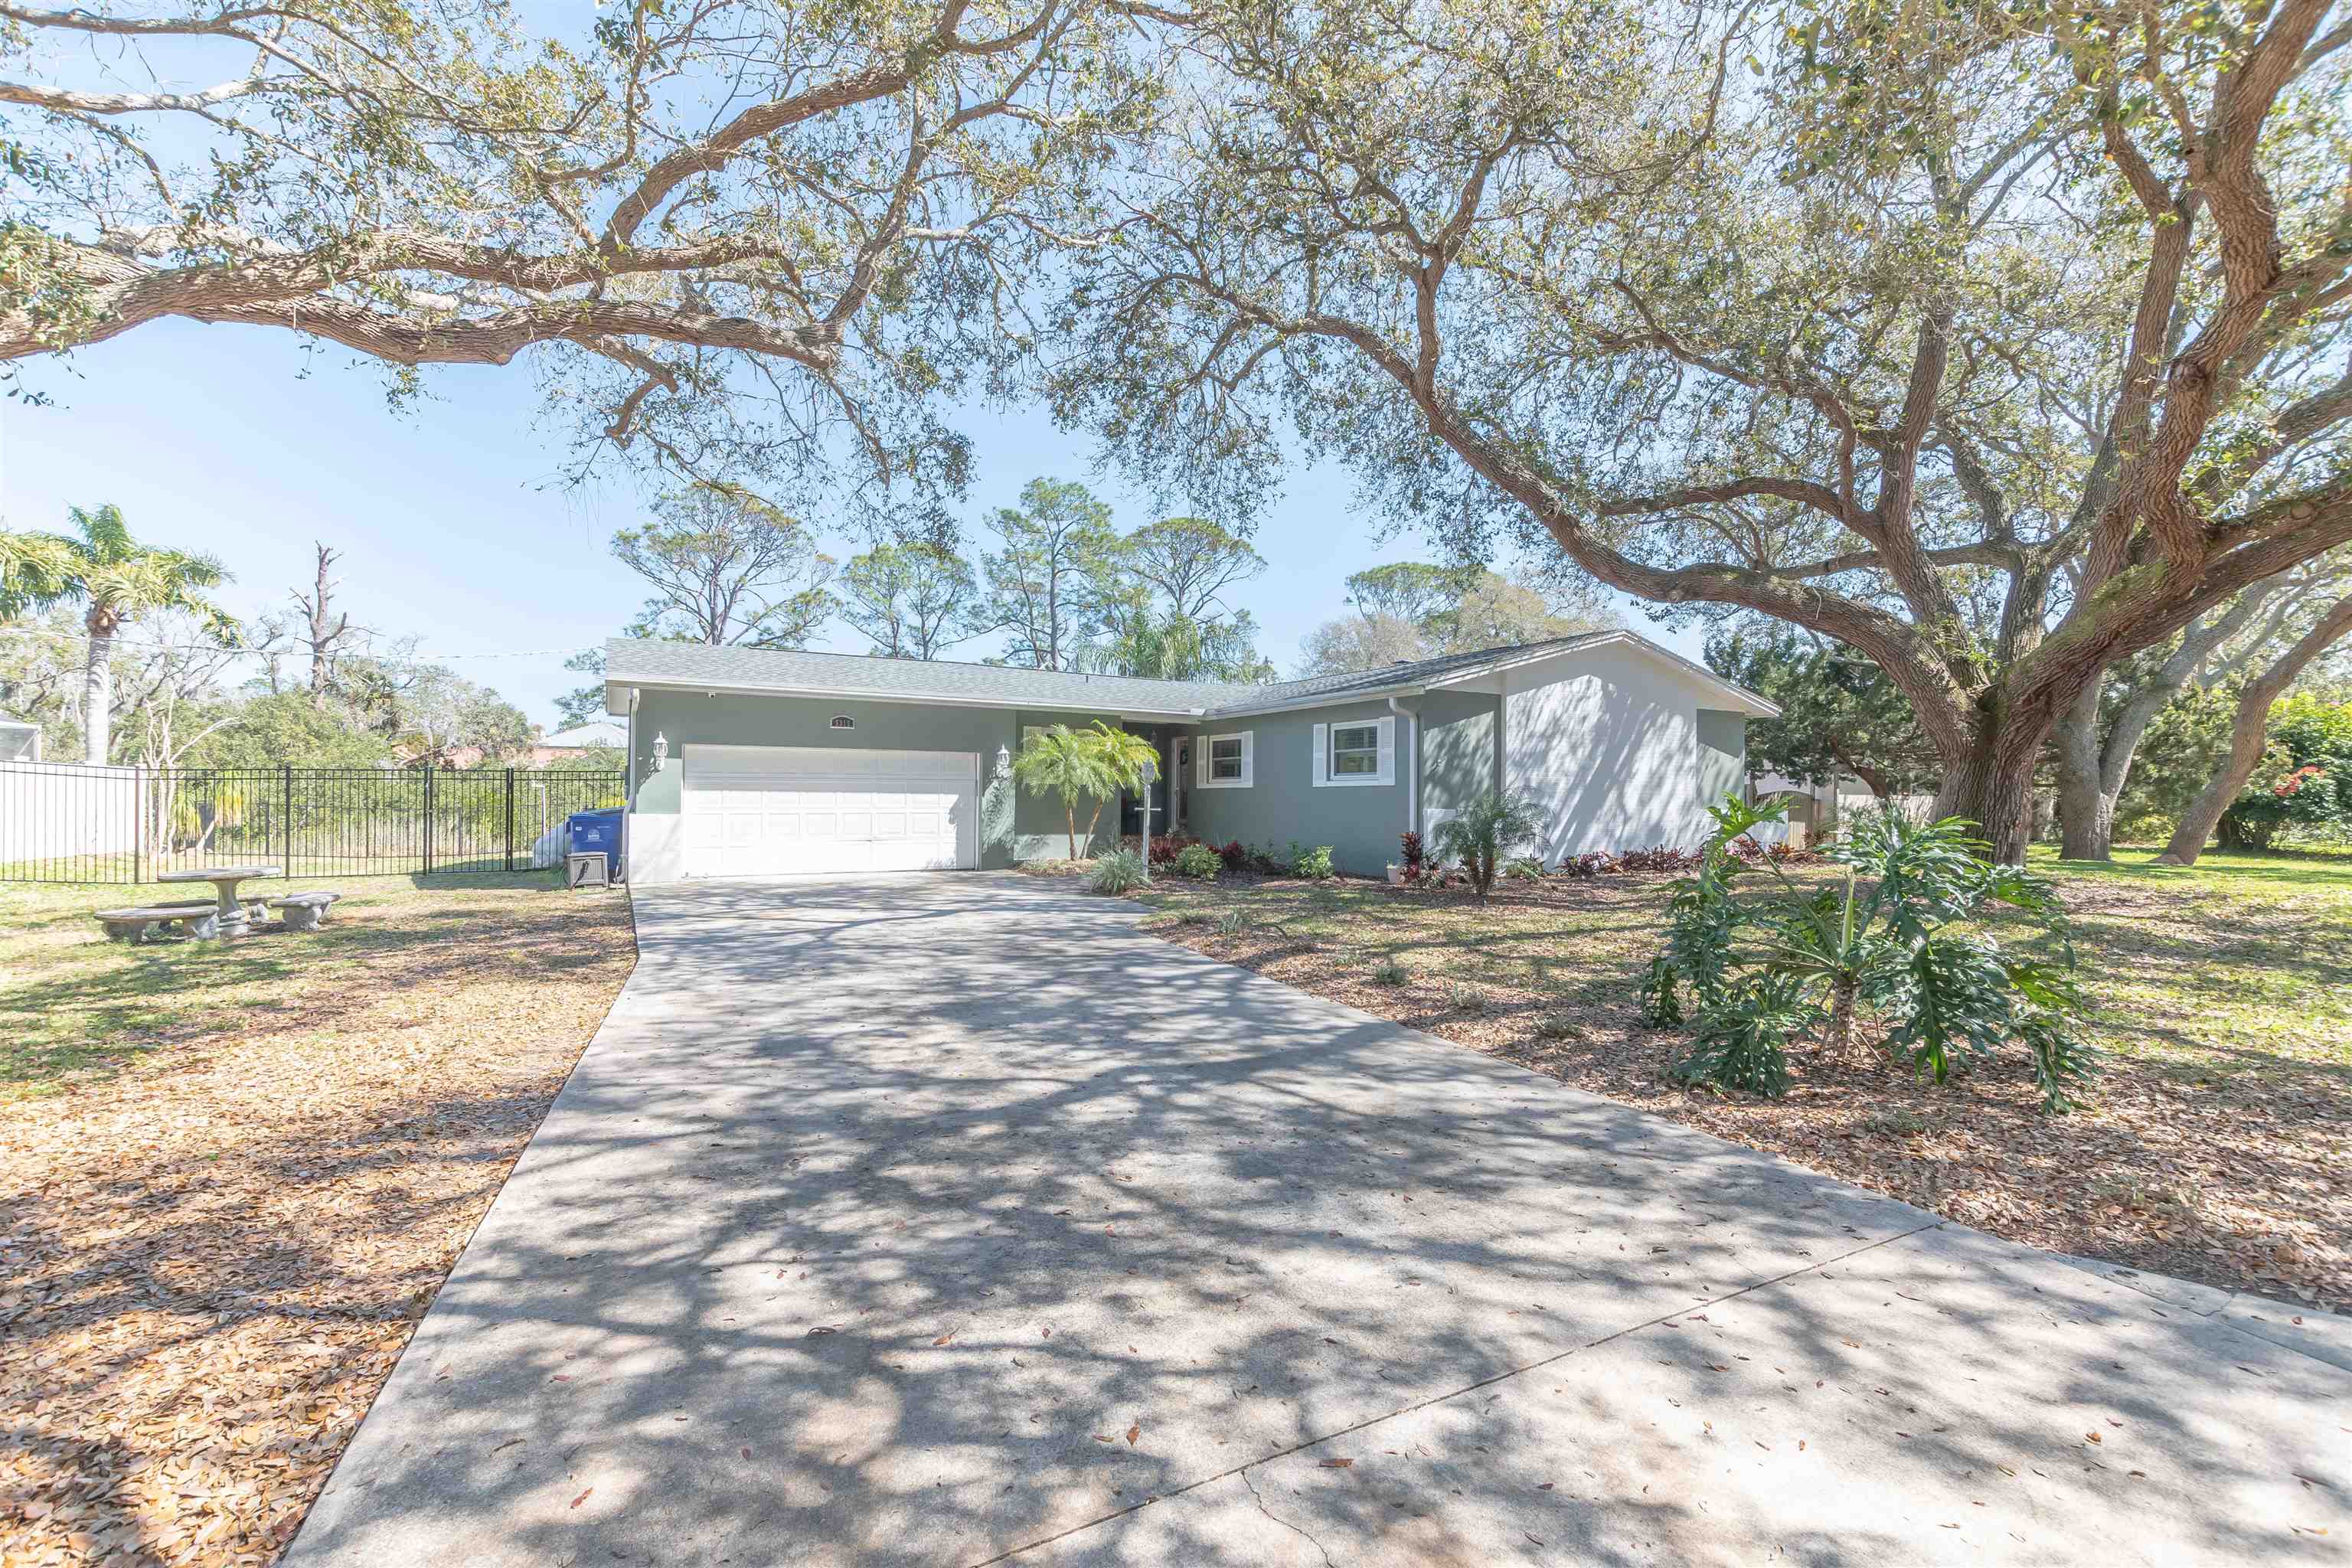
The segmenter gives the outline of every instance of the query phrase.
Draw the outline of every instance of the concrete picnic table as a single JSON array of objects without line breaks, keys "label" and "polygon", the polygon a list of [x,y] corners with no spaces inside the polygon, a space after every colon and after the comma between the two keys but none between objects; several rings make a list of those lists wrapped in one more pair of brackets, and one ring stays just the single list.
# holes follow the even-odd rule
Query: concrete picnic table
[{"label": "concrete picnic table", "polygon": [[247,865],[169,871],[157,874],[158,882],[212,881],[217,890],[219,934],[224,937],[248,934],[251,921],[246,905],[237,897],[236,888],[240,881],[283,875],[281,867],[267,865]]}]

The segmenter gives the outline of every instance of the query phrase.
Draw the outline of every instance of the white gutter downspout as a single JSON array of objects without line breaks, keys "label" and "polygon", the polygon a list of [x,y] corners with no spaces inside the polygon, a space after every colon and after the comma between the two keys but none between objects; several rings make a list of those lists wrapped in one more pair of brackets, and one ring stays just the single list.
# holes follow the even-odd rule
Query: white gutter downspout
[{"label": "white gutter downspout", "polygon": [[623,825],[621,835],[623,880],[625,885],[635,869],[631,849],[631,828],[636,788],[635,742],[635,720],[642,689],[632,686],[625,719],[625,757]]},{"label": "white gutter downspout", "polygon": [[1417,796],[1418,760],[1417,711],[1401,703],[1396,697],[1391,696],[1385,700],[1389,710],[1403,718],[1405,732],[1402,763],[1406,771],[1406,831],[1417,833],[1419,820]]}]

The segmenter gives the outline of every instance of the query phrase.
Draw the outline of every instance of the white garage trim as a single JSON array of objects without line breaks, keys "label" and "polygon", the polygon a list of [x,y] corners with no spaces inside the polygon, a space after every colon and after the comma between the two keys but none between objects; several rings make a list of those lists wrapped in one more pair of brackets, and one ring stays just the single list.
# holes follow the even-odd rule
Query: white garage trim
[{"label": "white garage trim", "polygon": [[773,874],[970,868],[978,865],[979,754],[972,752],[865,750],[833,747],[765,747],[689,743],[682,749],[681,812],[684,820],[686,875],[692,878]]}]

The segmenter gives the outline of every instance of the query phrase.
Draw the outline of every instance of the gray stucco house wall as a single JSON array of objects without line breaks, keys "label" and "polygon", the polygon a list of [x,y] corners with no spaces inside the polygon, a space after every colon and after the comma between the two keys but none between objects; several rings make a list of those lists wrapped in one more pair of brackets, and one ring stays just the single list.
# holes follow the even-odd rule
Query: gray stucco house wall
[{"label": "gray stucco house wall", "polygon": [[[1204,725],[1192,732],[1193,764],[1185,784],[1189,804],[1189,830],[1196,837],[1220,844],[1235,839],[1254,847],[1270,845],[1280,855],[1295,841],[1303,848],[1330,845],[1338,867],[1362,874],[1379,875],[1386,862],[1396,858],[1399,837],[1408,825],[1406,764],[1400,755],[1390,784],[1316,785],[1312,780],[1316,726],[1376,723],[1393,717],[1384,702],[1360,702],[1243,717]],[[1255,776],[1245,787],[1202,783],[1199,763],[1211,737],[1240,733],[1250,735]]]},{"label": "gray stucco house wall", "polygon": [[1699,751],[1697,782],[1701,807],[1709,807],[1721,802],[1727,794],[1744,794],[1748,774],[1745,714],[1701,708],[1696,714]]},{"label": "gray stucco house wall", "polygon": [[[1377,876],[1402,857],[1401,837],[1419,819],[1425,826],[1497,788],[1501,772],[1496,740],[1497,695],[1475,692],[1430,692],[1391,710],[1385,701],[1344,703],[1236,718],[1203,725],[1191,735],[1195,763],[1188,783],[1189,832],[1221,844],[1233,839],[1285,855],[1293,842],[1304,848],[1329,846],[1338,868],[1355,875]],[[1391,783],[1317,785],[1313,779],[1317,729],[1346,726],[1390,721],[1396,754]],[[1255,774],[1247,787],[1203,784],[1197,762],[1211,737],[1236,733],[1251,736]]]}]

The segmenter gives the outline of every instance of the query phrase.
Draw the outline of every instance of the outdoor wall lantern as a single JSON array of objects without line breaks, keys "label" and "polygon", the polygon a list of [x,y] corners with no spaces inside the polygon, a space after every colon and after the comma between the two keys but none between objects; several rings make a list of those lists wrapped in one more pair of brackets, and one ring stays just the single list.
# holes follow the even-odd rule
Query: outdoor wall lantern
[{"label": "outdoor wall lantern", "polygon": [[653,767],[655,771],[662,771],[666,765],[667,743],[664,735],[657,731],[653,743]]},{"label": "outdoor wall lantern", "polygon": [[1009,748],[1001,743],[996,757],[996,775],[1002,777],[1009,772],[1011,762]]}]

